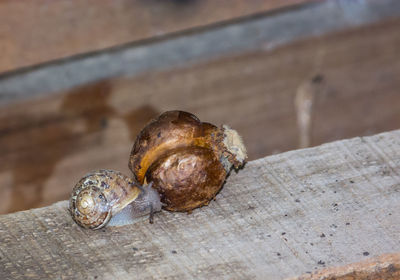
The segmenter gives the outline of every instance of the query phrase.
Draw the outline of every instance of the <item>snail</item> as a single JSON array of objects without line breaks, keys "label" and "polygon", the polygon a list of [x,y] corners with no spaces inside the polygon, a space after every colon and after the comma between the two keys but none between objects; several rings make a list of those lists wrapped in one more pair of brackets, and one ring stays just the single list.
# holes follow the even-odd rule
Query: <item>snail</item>
[{"label": "snail", "polygon": [[208,204],[220,190],[232,168],[238,169],[244,164],[247,157],[246,149],[240,136],[236,131],[225,125],[219,128],[209,123],[202,122],[193,114],[181,111],[167,111],[151,122],[140,132],[133,146],[129,161],[129,167],[134,175],[133,179],[117,171],[107,170],[99,170],[85,176],[75,185],[70,198],[70,213],[77,224],[85,228],[98,229],[108,225],[120,225],[132,223],[137,217],[149,215],[152,222],[154,212],[161,211],[161,208],[171,211],[190,212],[194,209]]},{"label": "snail", "polygon": [[214,198],[221,188],[232,167],[238,169],[243,165],[247,157],[246,149],[240,136],[236,131],[225,125],[219,128],[209,123],[201,122],[197,117],[190,113],[181,111],[167,111],[151,122],[140,132],[133,146],[129,162],[129,166],[137,182],[141,184],[152,182],[154,187],[159,193],[164,209],[171,211],[189,212],[196,208],[206,205]]},{"label": "snail", "polygon": [[75,186],[71,194],[69,207],[71,215],[77,224],[85,228],[94,229],[99,229],[107,225],[121,225],[131,223],[135,219],[141,216],[150,215],[150,221],[152,224],[153,213],[161,210],[161,205],[158,193],[150,185],[144,186],[139,185],[125,175],[117,171],[109,170],[100,170],[88,174],[81,179]]}]

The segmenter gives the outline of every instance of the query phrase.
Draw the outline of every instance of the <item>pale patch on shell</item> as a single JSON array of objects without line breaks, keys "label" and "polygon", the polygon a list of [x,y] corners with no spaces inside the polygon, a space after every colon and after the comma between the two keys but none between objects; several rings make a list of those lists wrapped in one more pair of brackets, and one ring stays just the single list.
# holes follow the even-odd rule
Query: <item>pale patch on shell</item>
[{"label": "pale patch on shell", "polygon": [[226,125],[223,125],[224,132],[224,136],[223,143],[227,151],[233,155],[234,155],[236,160],[242,165],[245,161],[247,158],[247,151],[241,136],[239,135],[237,131],[233,129]]}]

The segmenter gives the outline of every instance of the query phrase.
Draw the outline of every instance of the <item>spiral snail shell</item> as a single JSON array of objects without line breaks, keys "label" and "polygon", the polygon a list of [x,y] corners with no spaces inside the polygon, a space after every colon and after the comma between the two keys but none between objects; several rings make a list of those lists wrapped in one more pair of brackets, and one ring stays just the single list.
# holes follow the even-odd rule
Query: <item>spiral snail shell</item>
[{"label": "spiral snail shell", "polygon": [[236,131],[225,125],[219,128],[209,123],[201,122],[197,117],[190,113],[181,111],[169,111],[162,114],[156,119],[149,123],[139,134],[134,144],[130,157],[129,166],[137,181],[142,184],[147,182],[151,182],[160,195],[163,208],[170,211],[185,211],[189,212],[195,208],[207,205],[219,191],[232,167],[237,168],[241,167],[247,158],[246,149],[241,138]]},{"label": "spiral snail shell", "polygon": [[148,214],[152,217],[152,213],[161,210],[161,206],[159,196],[155,190],[150,185],[142,187],[123,174],[117,171],[107,170],[99,170],[86,175],[75,185],[71,195],[69,208],[73,219],[82,227],[92,229],[98,229],[103,227],[113,220],[119,220],[114,224],[129,222],[125,220],[133,219]]}]

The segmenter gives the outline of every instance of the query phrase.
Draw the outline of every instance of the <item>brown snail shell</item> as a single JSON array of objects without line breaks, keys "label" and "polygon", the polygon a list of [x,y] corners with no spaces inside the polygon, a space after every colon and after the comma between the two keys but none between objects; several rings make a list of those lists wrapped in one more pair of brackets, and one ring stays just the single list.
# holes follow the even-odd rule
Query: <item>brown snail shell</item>
[{"label": "brown snail shell", "polygon": [[168,111],[159,116],[156,120],[152,121],[141,131],[136,140],[131,153],[129,165],[136,179],[140,183],[152,182],[155,189],[159,192],[164,209],[172,211],[190,211],[195,208],[208,204],[221,188],[232,166],[238,168],[242,166],[247,158],[245,146],[237,132],[227,126],[217,127],[209,123],[203,123],[195,115],[182,111]]},{"label": "brown snail shell", "polygon": [[160,210],[161,206],[159,196],[156,191],[149,186],[143,187],[133,182],[132,179],[117,171],[107,170],[99,170],[86,175],[76,184],[71,194],[69,208],[73,219],[82,227],[92,229],[98,229],[103,227],[109,223],[111,219],[119,221],[114,224],[123,223],[129,223],[128,220]]}]

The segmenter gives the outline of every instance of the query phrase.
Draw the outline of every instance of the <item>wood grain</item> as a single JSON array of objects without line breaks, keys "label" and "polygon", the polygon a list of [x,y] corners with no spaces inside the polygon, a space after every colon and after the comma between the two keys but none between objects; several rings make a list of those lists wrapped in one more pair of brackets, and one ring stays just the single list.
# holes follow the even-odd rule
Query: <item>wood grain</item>
[{"label": "wood grain", "polygon": [[375,279],[396,280],[400,278],[400,252],[395,254],[386,254],[373,258],[369,258],[360,262],[350,264],[345,266],[329,268],[321,270],[315,273],[310,273],[297,277],[291,278],[291,280],[315,280],[319,279],[330,280],[340,280]]},{"label": "wood grain", "polygon": [[355,2],[351,1],[332,0],[322,1],[316,4],[302,5],[292,9],[244,19],[226,24],[209,27],[203,30],[195,30],[191,32],[184,32],[170,37],[126,45],[122,47],[71,58],[0,75],[0,106],[19,101],[50,95],[63,90],[69,90],[73,87],[121,76],[140,76],[152,72],[157,72],[184,67],[253,51],[272,51],[284,45],[289,45],[297,41],[325,35],[333,32],[342,31],[375,23],[386,20],[400,18],[400,1],[394,0],[367,0]]},{"label": "wood grain", "polygon": [[[399,274],[400,225],[400,130],[373,136],[340,141],[312,148],[288,152],[249,162],[242,171],[232,173],[222,191],[210,205],[196,210],[190,215],[179,213],[162,212],[156,215],[154,224],[149,224],[147,218],[132,225],[121,227],[110,227],[97,231],[84,230],[76,225],[69,216],[66,200],[49,207],[0,216],[0,275],[2,279],[41,279],[45,278],[80,279],[130,279],[134,277],[142,279],[220,279],[281,279],[308,274],[318,275],[323,268],[342,266],[372,258],[370,262],[376,261],[375,267],[387,269],[373,270],[364,264],[366,270],[378,272],[369,279],[390,279]],[[348,278],[338,279],[364,279],[358,274],[348,274]],[[351,266],[336,270],[342,276]],[[380,263],[375,258],[388,253],[394,253],[382,258]],[[362,267],[354,264],[355,269]]]},{"label": "wood grain", "polygon": [[165,36],[169,34],[193,28],[197,28],[255,14],[310,1],[311,0],[291,0],[243,1],[239,0],[201,1],[187,1],[183,0],[165,1],[119,0],[113,1],[81,0],[72,2],[65,0],[58,1],[42,0],[33,2],[28,0],[20,1],[7,0],[0,3],[0,47],[2,55],[0,62],[0,73],[53,60],[95,51],[141,40]]},{"label": "wood grain", "polygon": [[[210,61],[137,76],[105,80],[66,91],[44,98],[29,100],[4,107],[0,111],[0,189],[1,193],[0,214],[47,205],[66,198],[72,187],[85,173],[95,169],[106,168],[119,170],[129,175],[127,164],[131,147],[138,132],[152,118],[166,110],[178,109],[190,111],[204,120],[218,125],[229,124],[243,135],[251,159],[297,148],[304,133],[308,133],[309,145],[316,145],[326,142],[361,135],[367,135],[398,128],[400,121],[400,87],[398,50],[400,46],[400,20],[389,20],[377,24],[301,41],[274,50],[247,52]],[[308,130],[299,125],[298,109],[308,102],[312,103]]]}]

